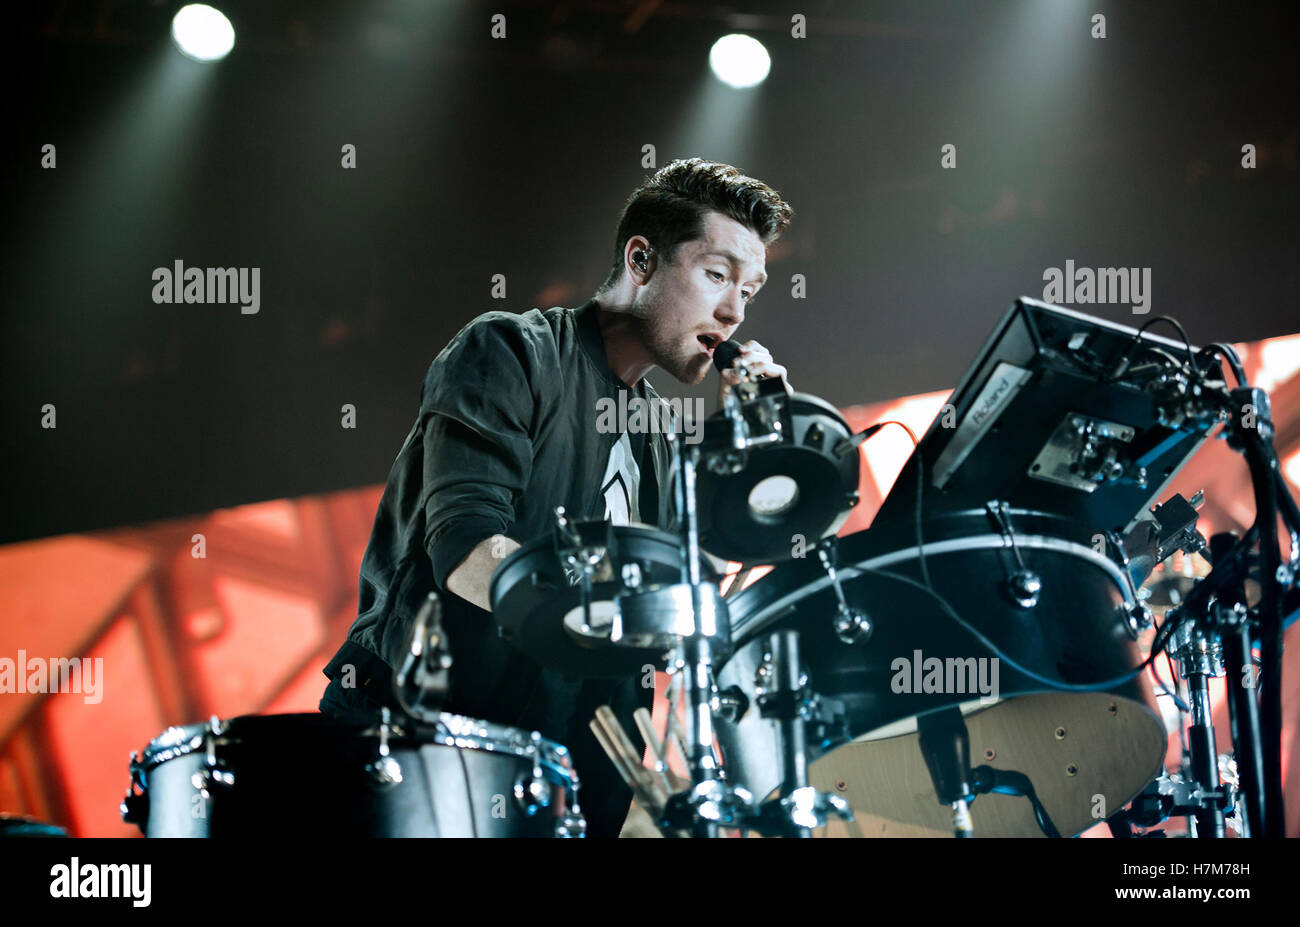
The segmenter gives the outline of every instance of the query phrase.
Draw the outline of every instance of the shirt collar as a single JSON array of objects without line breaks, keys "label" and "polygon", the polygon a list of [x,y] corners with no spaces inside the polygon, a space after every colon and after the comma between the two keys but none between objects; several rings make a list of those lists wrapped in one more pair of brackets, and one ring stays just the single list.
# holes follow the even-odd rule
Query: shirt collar
[{"label": "shirt collar", "polygon": [[642,377],[635,388],[628,387],[617,375],[610,366],[600,330],[597,312],[598,306],[596,298],[592,298],[574,310],[579,342],[596,367],[610,384],[616,388],[649,395],[654,395],[646,377]]}]

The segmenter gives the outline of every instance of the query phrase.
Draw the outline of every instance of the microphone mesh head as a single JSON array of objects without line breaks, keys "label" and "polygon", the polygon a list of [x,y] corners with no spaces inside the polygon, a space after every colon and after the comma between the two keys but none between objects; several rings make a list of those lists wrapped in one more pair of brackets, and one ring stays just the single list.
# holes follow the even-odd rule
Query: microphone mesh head
[{"label": "microphone mesh head", "polygon": [[741,345],[736,340],[728,340],[716,346],[713,356],[713,364],[717,370],[722,371],[730,367],[741,351]]}]

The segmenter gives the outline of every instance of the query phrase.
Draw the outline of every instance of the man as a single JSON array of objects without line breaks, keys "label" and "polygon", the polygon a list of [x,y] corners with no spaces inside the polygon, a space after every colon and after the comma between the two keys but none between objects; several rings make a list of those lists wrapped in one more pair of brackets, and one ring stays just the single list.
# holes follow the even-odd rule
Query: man
[{"label": "man", "polygon": [[[613,267],[595,296],[580,308],[484,313],[465,327],[433,362],[424,381],[419,416],[392,468],[361,568],[359,612],[345,642],[324,671],[330,679],[319,710],[342,717],[360,717],[392,703],[392,667],[399,665],[417,610],[430,589],[438,592],[454,663],[446,711],[540,732],[569,748],[582,784],[580,798],[590,836],[618,836],[632,797],[587,728],[597,706],[609,703],[638,745],[632,711],[652,703],[653,693],[641,680],[582,680],[545,668],[498,637],[490,612],[489,580],[502,558],[551,529],[556,505],[578,520],[608,518],[618,525],[638,521],[667,528],[674,524],[670,446],[662,433],[618,434],[597,427],[598,410],[627,390],[644,402],[660,401],[644,376],[658,366],[684,384],[698,384],[707,376],[715,346],[732,337],[765,279],[765,251],[794,215],[776,191],[730,167],[695,158],[666,165],[631,195],[617,228]],[[753,375],[784,377],[786,372],[757,342],[748,342],[741,357]],[[736,382],[730,370],[721,378],[724,392]]]}]

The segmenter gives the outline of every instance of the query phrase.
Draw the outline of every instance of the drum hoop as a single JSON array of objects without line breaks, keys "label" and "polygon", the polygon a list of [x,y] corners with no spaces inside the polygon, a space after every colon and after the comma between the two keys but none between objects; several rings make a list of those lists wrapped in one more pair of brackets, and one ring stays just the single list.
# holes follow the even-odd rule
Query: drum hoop
[{"label": "drum hoop", "polygon": [[[434,724],[407,725],[401,718],[390,725],[400,739],[412,739],[421,744],[431,744],[496,753],[506,753],[519,758],[536,760],[541,766],[559,773],[562,779],[574,779],[568,748],[541,736],[535,742],[527,730],[442,711]],[[215,734],[209,723],[170,727],[151,741],[139,759],[133,761],[132,767],[143,772],[154,769],[171,760],[204,750],[209,737],[215,737],[215,745],[220,746],[245,739],[238,729],[231,731],[231,722],[239,719],[222,719]],[[378,724],[352,730],[354,735],[378,737]],[[265,715],[252,717],[273,718],[277,716]]]},{"label": "drum hoop", "polygon": [[443,712],[433,727],[432,741],[441,745],[497,753],[507,753],[520,758],[535,759],[541,766],[562,772],[564,778],[573,778],[568,749],[563,745],[542,737],[532,740],[530,732],[524,729],[481,720],[462,715]]},{"label": "drum hoop", "polygon": [[[495,601],[498,594],[498,587],[510,579],[512,591],[521,581],[515,576],[516,566],[535,557],[554,544],[554,538],[548,533],[534,539],[512,552],[496,568],[489,582],[489,595]],[[676,559],[684,557],[682,542],[678,536],[668,531],[653,526],[637,524],[610,526],[616,537],[644,544],[659,544]],[[593,590],[601,586],[619,586],[618,580],[593,584]],[[659,564],[670,569],[677,564],[664,562]],[[557,562],[548,558],[544,566],[549,566]],[[625,562],[639,558],[628,556]]]},{"label": "drum hoop", "polygon": [[[1131,578],[1110,559],[1083,544],[1045,535],[1015,535],[1014,547],[1022,549],[1032,548],[1075,555],[1091,562],[1110,576],[1123,595],[1126,608],[1134,608],[1137,601]],[[743,633],[750,631],[756,633],[787,609],[803,599],[831,586],[831,578],[824,575],[774,601],[752,615],[736,621],[733,626],[733,638],[740,647]],[[990,533],[954,539],[924,543],[925,557],[977,549],[1010,549],[1014,545],[1003,535]],[[913,546],[844,565],[836,570],[839,578],[843,581],[861,576],[905,560],[917,559],[917,547]]]},{"label": "drum hoop", "polygon": [[132,767],[144,770],[152,769],[170,760],[204,749],[205,739],[212,731],[207,724],[197,723],[190,725],[169,727],[163,733],[152,739],[139,758],[132,761]]}]

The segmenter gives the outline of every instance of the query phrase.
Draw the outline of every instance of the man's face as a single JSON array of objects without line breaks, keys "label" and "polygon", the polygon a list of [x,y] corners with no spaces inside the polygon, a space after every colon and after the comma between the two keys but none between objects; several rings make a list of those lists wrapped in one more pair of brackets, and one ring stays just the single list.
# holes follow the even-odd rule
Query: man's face
[{"label": "man's face", "polygon": [[658,259],[648,283],[638,290],[635,304],[641,323],[640,336],[652,361],[679,381],[693,385],[703,381],[712,362],[713,348],[730,338],[745,318],[745,307],[765,281],[765,245],[754,231],[718,212],[709,211],[704,218],[702,239],[681,243],[671,264]]}]

